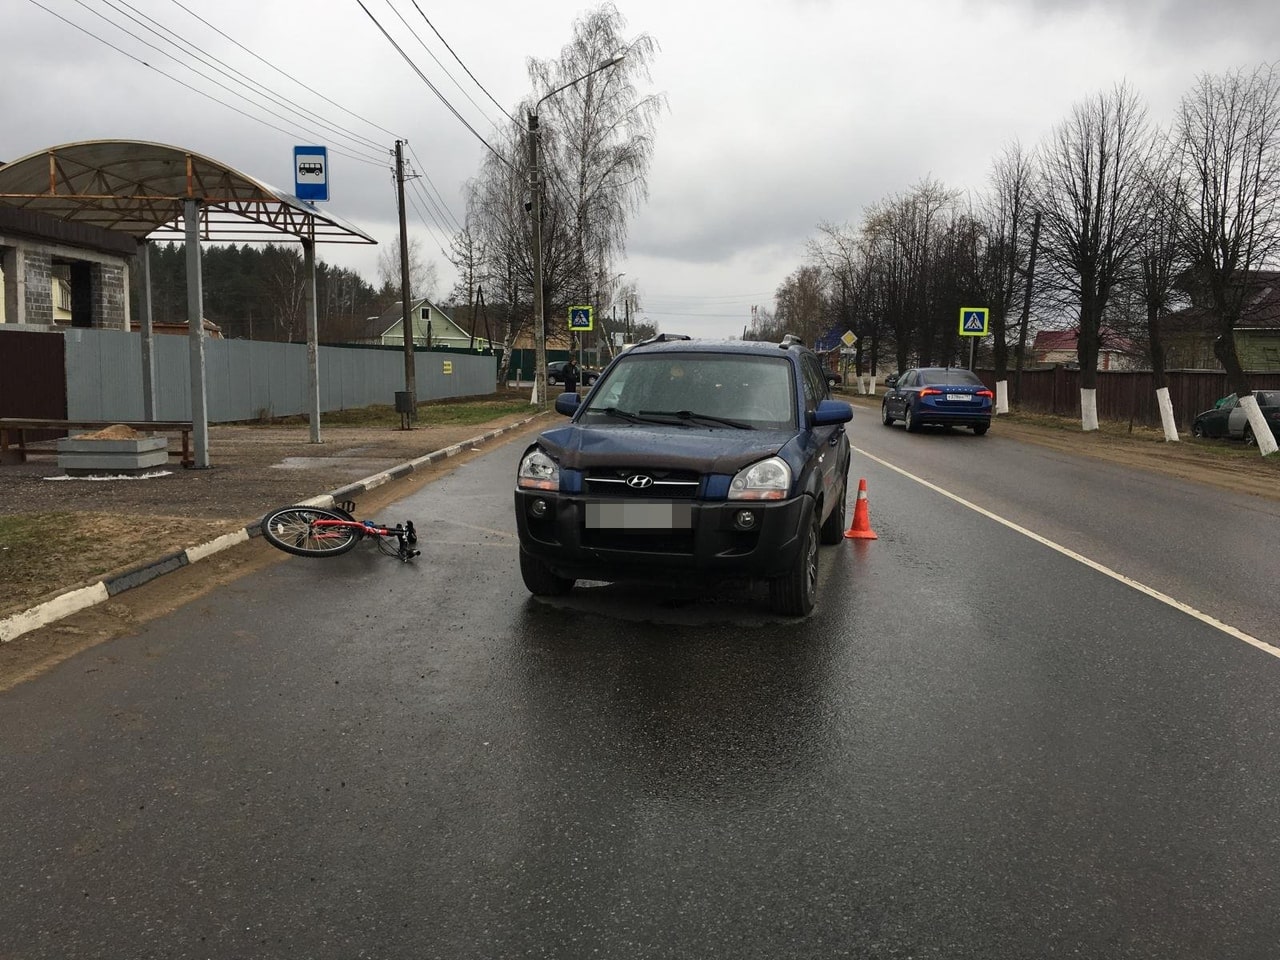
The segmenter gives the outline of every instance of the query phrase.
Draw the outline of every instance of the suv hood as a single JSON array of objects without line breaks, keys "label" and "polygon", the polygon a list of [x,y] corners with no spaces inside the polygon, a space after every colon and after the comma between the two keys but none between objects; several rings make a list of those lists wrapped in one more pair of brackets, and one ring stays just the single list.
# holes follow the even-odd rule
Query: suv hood
[{"label": "suv hood", "polygon": [[688,469],[701,473],[733,474],[746,465],[776,454],[792,437],[794,431],[767,431],[637,425],[628,424],[580,426],[571,424],[542,433],[539,441],[546,451],[564,467],[579,470],[600,466]]}]

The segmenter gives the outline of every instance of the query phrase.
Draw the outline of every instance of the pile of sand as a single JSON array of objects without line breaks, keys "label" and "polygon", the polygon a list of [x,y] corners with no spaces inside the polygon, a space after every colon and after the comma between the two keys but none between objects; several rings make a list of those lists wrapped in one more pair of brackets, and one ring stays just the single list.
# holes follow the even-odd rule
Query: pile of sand
[{"label": "pile of sand", "polygon": [[77,435],[75,439],[131,440],[140,438],[140,434],[133,428],[123,424],[115,424],[94,432]]}]

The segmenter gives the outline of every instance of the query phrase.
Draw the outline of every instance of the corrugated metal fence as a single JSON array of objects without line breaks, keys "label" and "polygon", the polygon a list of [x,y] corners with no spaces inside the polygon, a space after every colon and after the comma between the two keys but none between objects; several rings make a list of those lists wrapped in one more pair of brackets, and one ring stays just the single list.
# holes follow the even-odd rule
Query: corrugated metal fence
[{"label": "corrugated metal fence", "polygon": [[[309,413],[307,345],[210,338],[204,342],[208,421],[227,422]],[[141,420],[144,416],[140,333],[108,330],[70,329],[41,335],[65,340],[66,419]],[[404,355],[399,348],[379,349],[318,347],[321,412],[393,403],[395,393],[404,389]],[[416,351],[415,356],[416,389],[419,401],[495,393],[497,358],[460,351]],[[158,335],[153,338],[157,397],[155,420],[191,420],[189,340],[186,336]],[[11,357],[10,349],[19,346],[0,332],[0,351]],[[40,415],[15,408],[0,415],[19,416]]]},{"label": "corrugated metal fence", "polygon": [[[1097,376],[1097,405],[1099,419],[1126,422],[1156,427],[1161,425],[1152,372],[1148,371],[1098,371]],[[1021,375],[1020,396],[1014,396],[1015,373],[1009,375],[1010,402],[1020,411],[1048,413],[1071,417],[1080,415],[1080,370],[1059,367],[1025,371]],[[1212,408],[1217,400],[1233,391],[1224,372],[1205,370],[1176,370],[1165,373],[1175,417],[1180,428],[1188,429],[1196,414]],[[1280,373],[1248,373],[1251,389],[1280,389]],[[979,375],[994,390],[994,371],[978,370]]]}]

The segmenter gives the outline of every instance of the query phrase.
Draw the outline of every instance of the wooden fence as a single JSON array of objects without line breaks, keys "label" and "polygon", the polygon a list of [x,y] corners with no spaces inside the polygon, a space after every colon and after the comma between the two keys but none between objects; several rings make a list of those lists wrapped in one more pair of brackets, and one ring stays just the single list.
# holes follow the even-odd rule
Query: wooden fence
[{"label": "wooden fence", "polygon": [[[1096,376],[1098,419],[1134,423],[1158,428],[1162,425],[1152,375],[1149,371],[1099,371]],[[1013,410],[1048,413],[1071,417],[1080,415],[1080,371],[1060,366],[1023,371],[1019,388],[1015,390],[1016,372],[1009,373],[1009,401]],[[1210,370],[1176,370],[1165,373],[1176,422],[1181,430],[1188,430],[1196,414],[1212,408],[1217,400],[1233,392],[1224,372]],[[1280,372],[1247,373],[1251,389],[1280,389]],[[976,370],[988,386],[994,389],[994,370]]]}]

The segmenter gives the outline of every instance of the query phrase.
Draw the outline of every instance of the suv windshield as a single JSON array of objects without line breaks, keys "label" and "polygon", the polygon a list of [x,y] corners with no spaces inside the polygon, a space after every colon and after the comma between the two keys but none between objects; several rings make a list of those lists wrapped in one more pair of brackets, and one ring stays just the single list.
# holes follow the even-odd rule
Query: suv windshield
[{"label": "suv windshield", "polygon": [[790,428],[795,424],[794,399],[790,363],[783,357],[722,354],[661,352],[624,354],[594,391],[581,417],[585,422],[603,422],[616,418],[631,421],[774,429]]}]

